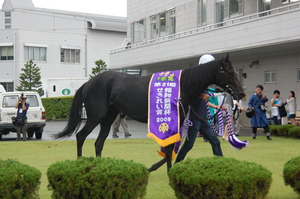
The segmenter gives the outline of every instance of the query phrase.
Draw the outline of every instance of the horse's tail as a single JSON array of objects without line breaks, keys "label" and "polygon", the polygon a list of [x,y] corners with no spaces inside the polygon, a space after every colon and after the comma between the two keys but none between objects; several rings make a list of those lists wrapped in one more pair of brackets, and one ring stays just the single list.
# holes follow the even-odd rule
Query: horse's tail
[{"label": "horse's tail", "polygon": [[70,111],[68,124],[67,125],[62,132],[60,132],[57,134],[55,136],[56,139],[61,138],[66,136],[70,136],[69,137],[77,131],[81,124],[82,109],[83,99],[82,91],[85,85],[84,83],[77,91],[74,97]]}]

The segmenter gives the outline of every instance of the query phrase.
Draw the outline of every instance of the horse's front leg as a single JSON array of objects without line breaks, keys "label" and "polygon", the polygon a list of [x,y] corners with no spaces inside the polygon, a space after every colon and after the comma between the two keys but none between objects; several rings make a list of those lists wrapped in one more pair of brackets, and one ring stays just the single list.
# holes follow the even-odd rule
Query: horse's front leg
[{"label": "horse's front leg", "polygon": [[164,151],[166,155],[167,156],[163,158],[163,159],[156,163],[151,166],[148,170],[150,172],[157,170],[157,169],[165,163],[167,162],[167,171],[169,171],[171,169],[172,165],[172,153],[174,146],[174,144],[170,144],[172,145],[169,145],[165,147],[164,146]]},{"label": "horse's front leg", "polygon": [[164,158],[158,162],[152,165],[148,170],[150,172],[155,171],[156,170],[166,162],[167,162],[167,158],[166,157]]},{"label": "horse's front leg", "polygon": [[169,172],[170,168],[171,170],[172,164],[172,155],[175,143],[174,145],[174,143],[170,145],[168,145],[168,146],[164,148],[166,156],[167,162],[167,172]]}]

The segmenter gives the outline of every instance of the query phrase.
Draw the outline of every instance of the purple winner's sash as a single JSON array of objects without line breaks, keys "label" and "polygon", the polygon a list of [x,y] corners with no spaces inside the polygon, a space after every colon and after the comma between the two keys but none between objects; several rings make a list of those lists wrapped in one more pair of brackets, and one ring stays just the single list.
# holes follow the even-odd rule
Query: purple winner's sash
[{"label": "purple winner's sash", "polygon": [[153,138],[160,146],[164,147],[181,140],[180,129],[179,107],[176,99],[178,99],[180,95],[180,84],[181,70],[179,71],[170,71],[157,73],[153,74],[149,84],[148,103],[148,135],[146,136]]}]

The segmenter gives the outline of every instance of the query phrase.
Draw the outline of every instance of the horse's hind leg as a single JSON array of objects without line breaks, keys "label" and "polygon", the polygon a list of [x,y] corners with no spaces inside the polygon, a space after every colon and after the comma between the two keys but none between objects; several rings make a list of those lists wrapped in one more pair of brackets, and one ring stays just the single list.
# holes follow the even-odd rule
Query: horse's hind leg
[{"label": "horse's hind leg", "polygon": [[113,107],[110,107],[105,118],[100,122],[100,126],[101,126],[100,132],[95,143],[95,148],[96,156],[101,156],[102,151],[104,144],[105,141],[110,131],[112,123],[113,123],[117,116],[118,112],[118,110]]},{"label": "horse's hind leg", "polygon": [[86,138],[99,123],[95,121],[92,121],[88,118],[85,125],[84,126],[76,135],[77,143],[77,155],[78,157],[82,156],[82,147]]},{"label": "horse's hind leg", "polygon": [[165,157],[160,161],[152,165],[148,170],[150,172],[157,170],[157,169],[165,163],[167,162],[167,171],[169,171],[171,169],[172,165],[172,154],[174,146],[174,144],[170,144],[172,145],[169,145],[165,147],[164,146],[164,151],[166,155],[166,157]]}]

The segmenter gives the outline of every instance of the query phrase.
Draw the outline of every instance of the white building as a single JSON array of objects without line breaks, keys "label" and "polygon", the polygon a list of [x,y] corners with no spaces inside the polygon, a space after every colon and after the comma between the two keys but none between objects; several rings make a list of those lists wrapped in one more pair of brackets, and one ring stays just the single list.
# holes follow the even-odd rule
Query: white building
[{"label": "white building", "polygon": [[12,91],[19,83],[19,77],[21,69],[30,58],[41,68],[41,78],[63,78],[86,77],[90,75],[96,60],[102,59],[109,65],[110,60],[109,55],[110,50],[119,46],[123,42],[126,37],[126,18],[120,17],[55,10],[50,9],[36,8],[31,0],[5,0],[0,11],[0,77],[0,83],[4,85],[8,91]]},{"label": "white building", "polygon": [[225,56],[229,51],[230,59],[239,75],[239,79],[246,88],[245,92],[247,96],[244,106],[246,107],[250,96],[255,92],[255,88],[258,84],[262,84],[270,102],[275,89],[281,90],[281,97],[285,100],[291,90],[295,91],[298,99],[298,110],[300,106],[300,0],[167,0],[163,1],[159,0],[128,0],[127,33],[127,44],[112,50],[110,54],[110,69],[130,68],[142,70],[142,75],[147,75],[158,71],[182,69],[197,64],[200,56],[205,53],[211,53],[218,59]]}]

